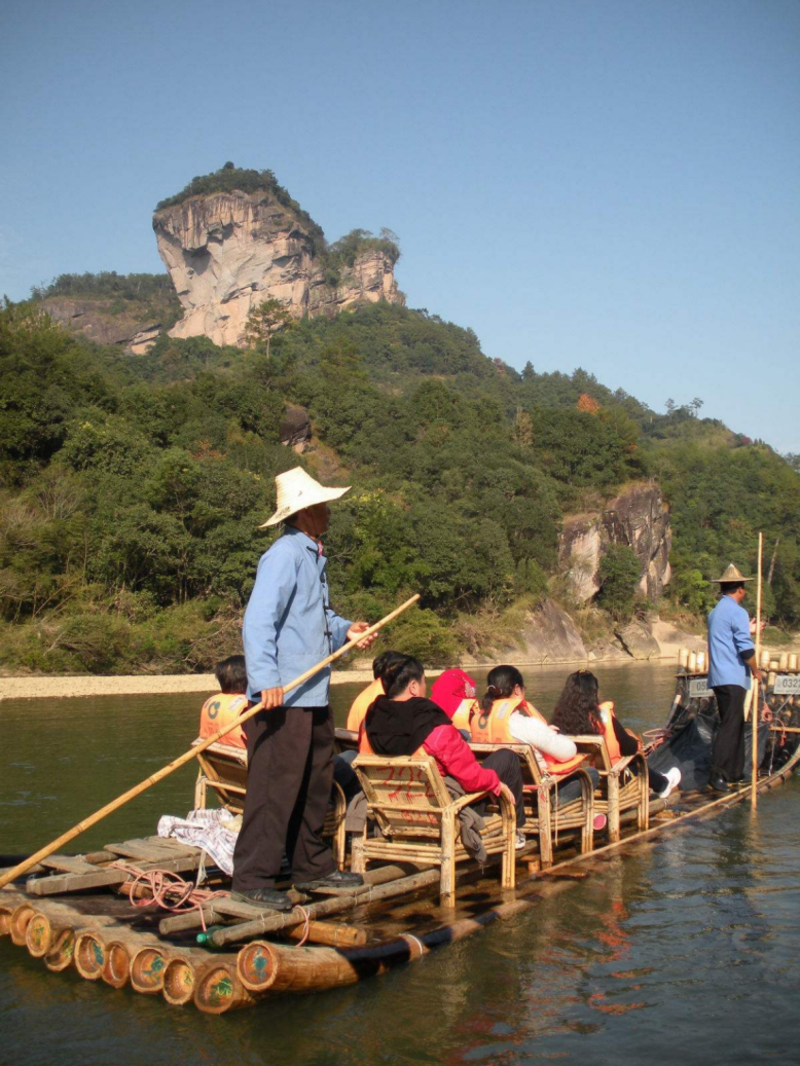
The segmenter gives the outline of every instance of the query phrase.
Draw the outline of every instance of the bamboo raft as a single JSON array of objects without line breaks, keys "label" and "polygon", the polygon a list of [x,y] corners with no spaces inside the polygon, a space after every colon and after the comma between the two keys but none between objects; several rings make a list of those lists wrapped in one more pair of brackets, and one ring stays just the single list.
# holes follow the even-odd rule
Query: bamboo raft
[{"label": "bamboo raft", "polygon": [[[137,906],[148,899],[146,884],[139,875],[163,869],[202,881],[204,889],[225,891],[231,883],[198,848],[159,836],[108,844],[99,851],[83,855],[51,855],[30,871],[30,877],[0,890],[0,931],[55,973],[73,969],[84,979],[163,998],[173,1007],[192,1003],[203,1012],[222,1014],[286,992],[314,992],[351,984],[413,961],[488,926],[534,909],[543,899],[562,892],[601,870],[611,857],[737,805],[751,794],[748,782],[723,795],[695,792],[650,801],[644,828],[640,811],[621,810],[618,838],[596,839],[590,851],[574,822],[557,836],[551,860],[533,837],[516,855],[515,888],[504,887],[496,872],[502,860],[498,851],[483,868],[470,861],[458,862],[456,906],[443,906],[439,899],[440,869],[432,864],[386,861],[366,869],[362,888],[303,896],[291,889],[295,910],[283,914],[221,895],[211,897],[190,912],[170,915],[154,906]],[[788,780],[800,764],[800,697],[793,694],[798,674],[777,671],[764,695],[769,712],[763,730],[766,740],[757,792],[764,793]],[[677,676],[677,691],[665,732],[708,708],[713,696],[701,684],[705,674],[686,662]],[[207,927],[206,944],[198,946],[197,931]]]}]

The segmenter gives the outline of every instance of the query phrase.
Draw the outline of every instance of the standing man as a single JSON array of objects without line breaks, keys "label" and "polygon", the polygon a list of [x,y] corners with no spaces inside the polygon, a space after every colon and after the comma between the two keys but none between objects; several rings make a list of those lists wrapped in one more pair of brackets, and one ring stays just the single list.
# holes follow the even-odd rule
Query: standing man
[{"label": "standing man", "polygon": [[[352,623],[339,617],[330,606],[321,539],[329,526],[329,502],[342,496],[349,488],[325,488],[299,467],[277,476],[277,510],[261,529],[286,522],[283,534],[260,559],[256,580],[244,617],[243,634],[250,703],[262,702],[265,709],[244,724],[248,755],[248,776],[243,821],[234,853],[234,894],[279,910],[291,909],[291,901],[275,887],[284,852],[291,866],[293,882],[298,889],[360,885],[361,875],[338,871],[332,852],[320,837],[332,786],[334,729],[328,701],[330,666],[285,696],[283,686],[368,628],[367,622]],[[373,643],[375,634],[362,645]]]},{"label": "standing man", "polygon": [[711,755],[711,772],[709,784],[714,791],[725,792],[729,790],[729,783],[742,779],[744,767],[744,708],[746,692],[750,687],[750,674],[761,680],[761,674],[756,661],[754,644],[751,635],[755,630],[755,621],[751,622],[745,609],[741,605],[746,595],[745,583],[754,579],[744,577],[732,562],[718,580],[722,597],[708,617],[709,670],[708,683],[715,693],[720,719],[720,726],[716,735]]}]

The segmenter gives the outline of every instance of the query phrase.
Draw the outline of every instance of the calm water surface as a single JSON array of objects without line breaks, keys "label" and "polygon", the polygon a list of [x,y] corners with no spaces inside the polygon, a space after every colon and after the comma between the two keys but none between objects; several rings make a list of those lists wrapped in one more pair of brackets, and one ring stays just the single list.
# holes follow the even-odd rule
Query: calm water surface
[{"label": "calm water surface", "polygon": [[[0,1065],[135,1066],[144,1062],[217,1066],[296,1063],[326,1064],[420,1063],[475,1064],[568,1063],[593,1064],[796,1063],[800,930],[800,791],[797,781],[761,799],[756,819],[743,807],[608,862],[601,873],[542,904],[538,909],[382,978],[323,995],[266,1002],[255,1009],[220,1018],[167,1007],[163,1000],[82,980],[75,973],[53,974],[6,938],[0,941]],[[3,740],[0,853],[30,852],[184,750],[194,736],[201,697],[179,696],[0,702]],[[673,691],[673,667],[646,664],[598,667],[605,697],[615,698],[621,720],[640,730],[663,723]],[[83,849],[153,832],[160,813],[184,813],[190,805],[194,772],[190,765],[75,842]],[[566,672],[563,667],[525,670],[529,693],[542,711],[549,714]],[[338,686],[332,690],[340,724],[357,686]]]}]

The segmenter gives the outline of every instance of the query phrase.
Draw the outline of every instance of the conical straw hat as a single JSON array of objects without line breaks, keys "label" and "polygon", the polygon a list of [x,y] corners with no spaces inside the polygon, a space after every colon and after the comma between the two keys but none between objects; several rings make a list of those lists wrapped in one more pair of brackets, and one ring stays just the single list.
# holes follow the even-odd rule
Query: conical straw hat
[{"label": "conical straw hat", "polygon": [[350,486],[339,488],[330,488],[322,486],[299,466],[276,477],[277,499],[276,512],[258,528],[271,527],[285,520],[292,515],[308,507],[338,499],[349,490]]},{"label": "conical straw hat", "polygon": [[747,582],[755,579],[749,578],[743,576],[735,565],[731,562],[720,578],[715,579],[715,583],[732,583]]}]

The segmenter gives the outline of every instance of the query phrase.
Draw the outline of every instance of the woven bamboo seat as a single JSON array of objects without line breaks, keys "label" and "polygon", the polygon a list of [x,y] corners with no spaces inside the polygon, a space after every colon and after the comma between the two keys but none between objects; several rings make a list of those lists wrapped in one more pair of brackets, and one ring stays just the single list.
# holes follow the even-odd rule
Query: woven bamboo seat
[{"label": "woven bamboo seat", "polygon": [[[207,795],[209,787],[215,792],[221,805],[234,814],[242,814],[247,780],[247,751],[240,747],[215,743],[198,755],[199,772],[195,787],[195,809],[207,807]],[[345,816],[347,807],[343,791],[337,783],[333,782],[332,794],[323,829],[323,837],[332,840],[335,858],[339,869],[344,869],[346,849]]]},{"label": "woven bamboo seat", "polygon": [[[547,868],[553,864],[553,850],[561,831],[580,830],[581,854],[593,850],[593,784],[587,772],[579,768],[566,777],[554,778],[541,769],[533,749],[529,744],[489,744],[469,743],[478,760],[495,751],[510,750],[518,755],[523,776],[524,799],[526,819],[522,831],[526,837],[534,837],[538,840],[541,868]],[[556,786],[574,778],[581,782],[581,794],[575,800],[560,804]]]},{"label": "woven bamboo seat", "polygon": [[[604,737],[597,735],[571,737],[579,750],[593,756],[595,766],[600,776],[600,786],[594,794],[594,811],[607,815],[609,840],[616,843],[620,838],[620,814],[630,810],[636,811],[638,829],[643,830],[649,827],[649,790],[646,758],[642,752],[621,759],[612,764]],[[638,764],[638,772],[633,771]]]},{"label": "woven bamboo seat", "polygon": [[[353,870],[364,872],[369,862],[381,860],[440,866],[440,901],[446,907],[455,905],[456,864],[471,858],[461,843],[458,816],[461,809],[487,796],[486,792],[471,793],[454,800],[450,795],[434,759],[426,754],[394,758],[361,754],[353,764],[366,795],[369,816],[362,839],[353,844]],[[481,835],[486,852],[490,855],[502,854],[501,883],[504,888],[513,888],[515,881],[515,810],[513,801],[504,786],[498,802],[499,813],[484,816],[485,827]],[[369,817],[376,819],[382,835],[377,838],[369,835]]]}]

